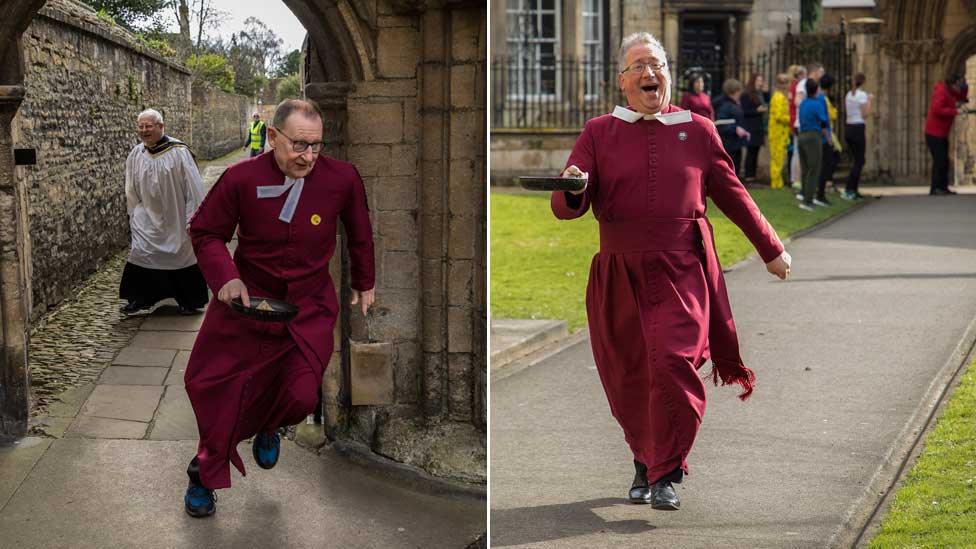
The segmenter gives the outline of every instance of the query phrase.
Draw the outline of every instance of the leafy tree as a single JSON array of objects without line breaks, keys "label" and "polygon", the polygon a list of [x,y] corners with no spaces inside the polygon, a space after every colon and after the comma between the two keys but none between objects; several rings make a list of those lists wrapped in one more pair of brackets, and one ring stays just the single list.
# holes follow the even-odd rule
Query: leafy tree
[{"label": "leafy tree", "polygon": [[138,31],[159,23],[162,18],[162,13],[171,0],[89,0],[86,2],[96,10],[120,25],[132,31]]},{"label": "leafy tree", "polygon": [[822,13],[822,0],[801,0],[801,4],[800,8],[801,14],[801,32],[816,32]]},{"label": "leafy tree", "polygon": [[227,92],[235,92],[235,74],[228,61],[225,57],[217,54],[210,53],[200,55],[194,54],[187,58],[186,65],[193,73],[195,82],[205,81]]},{"label": "leafy tree", "polygon": [[277,78],[281,78],[293,75],[298,74],[300,68],[301,54],[300,50],[296,49],[283,56],[273,72],[273,76]]},{"label": "leafy tree", "polygon": [[299,75],[295,73],[280,79],[276,95],[276,101],[279,103],[286,99],[301,98],[301,84],[299,79]]}]

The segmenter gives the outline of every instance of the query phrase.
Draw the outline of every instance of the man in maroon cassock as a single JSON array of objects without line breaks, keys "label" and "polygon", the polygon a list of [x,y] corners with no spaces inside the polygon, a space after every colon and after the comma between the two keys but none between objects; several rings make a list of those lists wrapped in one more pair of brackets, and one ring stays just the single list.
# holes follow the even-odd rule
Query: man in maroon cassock
[{"label": "man in maroon cassock", "polygon": [[[321,155],[323,118],[315,104],[297,99],[279,104],[267,136],[272,151],[230,166],[211,190],[188,225],[200,269],[215,295],[209,306],[186,368],[185,386],[196,417],[200,438],[198,450],[188,469],[190,480],[184,505],[190,516],[209,516],[215,511],[214,490],[230,487],[230,463],[245,475],[244,464],[236,449],[237,443],[254,436],[253,455],[259,466],[269,469],[276,464],[280,447],[278,428],[302,422],[316,407],[322,374],[333,352],[333,330],[340,308],[327,265],[335,250],[337,222],[340,218],[346,231],[351,267],[352,304],[360,303],[364,315],[374,299],[374,269],[373,240],[364,185],[354,165]],[[269,323],[241,316],[228,306],[236,297],[249,306],[252,296],[280,299],[296,305],[300,312],[288,323]],[[226,246],[237,228],[238,245],[232,259]]]},{"label": "man in maroon cassock", "polygon": [[744,400],[751,392],[755,378],[740,357],[734,323],[706,212],[707,196],[748,236],[771,273],[784,280],[789,274],[789,257],[779,239],[737,177],[711,120],[669,104],[671,83],[663,46],[649,33],[636,33],[622,40],[618,83],[630,106],[588,121],[568,160],[563,177],[587,177],[587,186],[579,192],[553,192],[551,208],[558,219],[578,218],[591,208],[600,225],[600,250],[591,263],[586,300],[592,352],[613,415],[620,424],[634,457],[636,475],[628,498],[634,503],[650,503],[654,509],[677,510],[681,504],[673,487],[688,471],[687,458],[697,435],[705,408],[706,394],[698,369],[711,357],[714,382],[742,385]]}]

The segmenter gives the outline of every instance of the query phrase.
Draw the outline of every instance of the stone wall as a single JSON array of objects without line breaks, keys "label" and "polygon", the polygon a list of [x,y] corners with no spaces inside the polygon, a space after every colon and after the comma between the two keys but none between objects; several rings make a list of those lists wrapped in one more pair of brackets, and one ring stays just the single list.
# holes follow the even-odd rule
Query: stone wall
[{"label": "stone wall", "polygon": [[[247,136],[247,124],[250,119],[252,100],[246,96],[228,93],[204,84],[197,84],[192,87],[192,128],[189,143],[198,159],[208,160],[222,156],[242,146]],[[173,134],[176,138],[181,136]]]},{"label": "stone wall", "polygon": [[163,112],[169,132],[187,137],[190,132],[190,74],[184,69],[150,53],[140,50],[121,31],[98,20],[90,10],[65,0],[52,0],[42,9],[23,36],[26,96],[12,124],[14,147],[37,149],[37,165],[17,168],[16,178],[26,212],[23,257],[28,288],[30,317],[36,318],[68,295],[72,287],[97,268],[101,261],[128,245],[128,224],[124,196],[124,160],[136,141],[135,118],[142,109],[151,107]]},{"label": "stone wall", "polygon": [[564,167],[579,134],[579,131],[557,132],[553,131],[533,133],[521,132],[507,132],[495,130],[491,136],[491,185],[514,185],[516,176],[525,175],[534,175],[545,176],[558,175]]},{"label": "stone wall", "polygon": [[361,443],[375,452],[440,476],[484,484],[486,476],[485,430],[487,421],[486,280],[486,34],[485,5],[426,5],[418,10],[381,1],[368,27],[375,28],[375,49],[363,48],[362,80],[354,82],[341,104],[338,98],[345,84],[333,81],[346,70],[354,73],[357,60],[336,60],[334,51],[310,53],[308,95],[325,109],[327,142],[341,135],[333,149],[356,165],[366,184],[374,231],[377,265],[377,302],[367,324],[356,310],[347,313],[347,348],[360,349],[364,341],[381,342],[390,359],[392,388],[385,403],[356,404],[357,387],[351,386],[352,400],[342,393],[357,379],[357,366],[346,353],[331,364],[323,383],[324,413],[327,433],[331,438]]}]

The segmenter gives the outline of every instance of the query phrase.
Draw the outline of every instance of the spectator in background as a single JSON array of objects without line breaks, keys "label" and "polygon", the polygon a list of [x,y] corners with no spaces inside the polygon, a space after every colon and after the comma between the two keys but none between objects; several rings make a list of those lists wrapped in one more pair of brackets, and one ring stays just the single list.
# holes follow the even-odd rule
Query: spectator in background
[{"label": "spectator in background", "polygon": [[808,78],[805,83],[805,98],[798,108],[799,131],[798,136],[799,153],[802,170],[802,196],[797,197],[803,199],[799,206],[802,210],[813,211],[815,202],[815,194],[817,190],[822,162],[822,157],[823,144],[830,141],[829,120],[825,102],[822,97],[818,97],[819,86],[816,79]]},{"label": "spectator in background", "polygon": [[735,79],[727,79],[722,86],[723,94],[716,102],[716,118],[715,122],[724,147],[731,158],[736,175],[739,175],[742,157],[742,150],[750,136],[749,132],[745,128],[745,123],[743,110],[740,105],[740,101],[743,91],[742,83]]},{"label": "spectator in background", "polygon": [[967,91],[964,87],[964,79],[957,74],[949,73],[944,81],[937,82],[934,88],[924,128],[927,145],[933,158],[932,172],[930,188],[930,195],[951,195],[956,193],[948,188],[948,175],[949,163],[948,150],[949,146],[948,138],[955,116],[964,112],[958,105],[967,101]]},{"label": "spectator in background", "polygon": [[746,183],[756,181],[756,175],[759,152],[765,141],[766,131],[765,115],[768,111],[768,102],[765,96],[765,82],[763,76],[754,72],[750,77],[749,81],[741,98],[741,105],[744,115],[744,129],[749,132],[750,136],[746,144],[746,152],[744,176]]},{"label": "spectator in background", "polygon": [[846,117],[845,138],[852,161],[851,167],[845,190],[840,197],[846,200],[857,200],[863,198],[858,189],[860,177],[865,161],[866,137],[865,138],[866,117],[870,115],[871,109],[871,96],[861,89],[867,79],[863,73],[856,73],[853,79],[853,89],[848,92],[845,97]]},{"label": "spectator in background", "polygon": [[788,96],[790,113],[791,141],[787,159],[788,165],[783,168],[788,175],[792,188],[799,189],[800,172],[798,146],[796,136],[798,129],[798,125],[797,108],[799,103],[796,99],[796,93],[800,82],[806,80],[806,68],[801,65],[791,65],[788,70],[792,78],[789,84]]},{"label": "spectator in background", "polygon": [[166,134],[162,114],[153,109],[147,109],[137,116],[137,130],[141,143],[132,148],[125,162],[125,192],[131,236],[130,253],[122,274],[119,296],[128,302],[120,311],[127,316],[148,314],[157,302],[169,298],[176,299],[181,314],[194,314],[208,302],[206,282],[199,268],[186,227],[189,220],[204,198],[203,182],[190,149],[186,144]]},{"label": "spectator in background", "polygon": [[791,123],[789,102],[787,96],[790,78],[785,72],[776,76],[775,85],[775,90],[770,101],[768,130],[769,134],[770,160],[770,170],[771,188],[777,189],[784,187],[783,174],[784,163],[787,156],[791,137]]},{"label": "spectator in background", "polygon": [[824,143],[822,155],[822,166],[815,203],[822,206],[831,205],[826,196],[826,191],[833,188],[833,175],[837,164],[839,153],[841,149],[839,140],[836,135],[835,131],[838,115],[838,111],[831,100],[830,95],[834,81],[832,75],[824,74],[819,81],[820,91],[819,95],[824,101],[828,112],[829,128],[832,137],[828,143]]},{"label": "spectator in background", "polygon": [[689,90],[682,97],[680,107],[693,113],[698,114],[711,120],[715,120],[715,114],[712,106],[710,97],[704,92],[704,81],[702,75],[698,73],[692,73],[688,80],[689,84]]},{"label": "spectator in background", "polygon": [[252,115],[252,122],[248,129],[248,139],[244,145],[244,149],[249,151],[249,156],[253,157],[263,153],[266,141],[267,130],[265,123],[261,120],[259,112],[255,111]]}]

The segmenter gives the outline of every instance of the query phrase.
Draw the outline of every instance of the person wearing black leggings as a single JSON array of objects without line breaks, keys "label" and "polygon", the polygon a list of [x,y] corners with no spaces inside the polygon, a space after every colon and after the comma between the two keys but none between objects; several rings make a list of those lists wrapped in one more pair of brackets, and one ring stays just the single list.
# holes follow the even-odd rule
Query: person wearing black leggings
[{"label": "person wearing black leggings", "polygon": [[864,73],[856,73],[853,79],[853,89],[848,92],[845,97],[846,114],[845,141],[852,159],[852,164],[844,193],[840,196],[848,200],[856,200],[862,198],[859,192],[859,181],[865,161],[866,139],[865,135],[866,123],[865,119],[870,113],[872,96],[868,94],[861,89],[866,80]]}]

